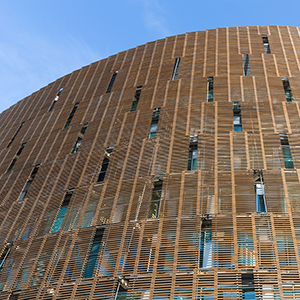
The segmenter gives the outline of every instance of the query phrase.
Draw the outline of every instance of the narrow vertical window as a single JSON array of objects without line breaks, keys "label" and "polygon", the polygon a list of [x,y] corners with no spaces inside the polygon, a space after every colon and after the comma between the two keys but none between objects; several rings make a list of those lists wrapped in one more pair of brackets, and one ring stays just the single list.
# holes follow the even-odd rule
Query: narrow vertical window
[{"label": "narrow vertical window", "polygon": [[62,92],[63,88],[61,88],[58,92],[51,105],[48,111],[49,112],[52,110],[55,104],[58,100],[61,92]]},{"label": "narrow vertical window", "polygon": [[26,144],[26,142],[22,143],[22,144],[14,158],[9,167],[7,170],[7,173],[11,171],[16,162],[18,158],[21,154]]},{"label": "narrow vertical window", "polygon": [[83,275],[83,278],[89,278],[93,277],[94,270],[96,265],[97,258],[100,251],[101,244],[103,236],[104,230],[104,228],[99,228],[101,229],[97,229],[89,254],[85,267]]},{"label": "narrow vertical window", "polygon": [[207,77],[207,102],[213,102],[213,77]]},{"label": "narrow vertical window", "polygon": [[197,151],[198,140],[198,136],[196,135],[191,135],[190,137],[189,154],[188,159],[188,163],[187,170],[197,170],[197,155],[198,149]]},{"label": "narrow vertical window", "polygon": [[104,181],[105,176],[107,171],[110,159],[110,156],[112,152],[114,147],[113,146],[111,147],[107,147],[107,149],[105,153],[105,156],[103,160],[102,165],[100,172],[98,176],[97,182],[101,182]]},{"label": "narrow vertical window", "polygon": [[69,126],[76,111],[79,104],[79,102],[77,102],[74,106],[68,118],[64,127],[64,129],[69,127]]},{"label": "narrow vertical window", "polygon": [[282,149],[283,156],[284,160],[285,168],[290,169],[294,169],[293,161],[289,145],[288,137],[287,134],[282,133],[281,135],[280,133],[280,138]]},{"label": "narrow vertical window", "polygon": [[0,257],[0,270],[1,270],[10,252],[12,245],[12,243],[8,243],[5,248],[3,252]]},{"label": "narrow vertical window", "polygon": [[106,93],[110,93],[112,89],[114,82],[118,73],[118,71],[115,71],[111,78],[110,82],[107,89]]},{"label": "narrow vertical window", "polygon": [[20,130],[24,124],[26,122],[22,122],[18,129],[15,133],[14,135],[7,146],[7,148],[9,148],[16,137]]},{"label": "narrow vertical window", "polygon": [[140,87],[137,87],[132,104],[130,111],[136,111],[138,103],[142,89],[142,86],[138,86]]},{"label": "narrow vertical window", "polygon": [[271,54],[269,43],[268,38],[267,36],[262,36],[264,50],[265,52],[265,54]]},{"label": "narrow vertical window", "polygon": [[160,114],[160,108],[154,108],[153,110],[152,119],[149,131],[149,133],[148,137],[151,138],[155,137],[157,132],[158,123]]},{"label": "narrow vertical window", "polygon": [[67,211],[68,206],[73,193],[74,189],[69,189],[66,194],[64,198],[64,200],[62,204],[55,220],[52,227],[51,232],[52,233],[56,232],[60,230],[65,216]]},{"label": "narrow vertical window", "polygon": [[233,102],[233,119],[234,131],[242,131],[242,124],[241,111],[241,107],[240,102]]},{"label": "narrow vertical window", "polygon": [[162,190],[163,180],[162,178],[155,178],[154,185],[154,187],[152,191],[152,195],[150,205],[148,216],[148,218],[158,218],[159,214],[160,203]]},{"label": "narrow vertical window", "polygon": [[18,200],[19,201],[24,199],[31,185],[31,184],[35,177],[39,169],[40,165],[38,165],[40,164],[36,165],[31,174],[21,194]]},{"label": "narrow vertical window", "polygon": [[289,80],[288,78],[282,78],[283,85],[286,99],[287,102],[294,102],[292,92],[290,87]]},{"label": "narrow vertical window", "polygon": [[176,80],[178,79],[179,69],[180,62],[180,58],[176,58],[175,61],[173,71],[172,80]]},{"label": "narrow vertical window", "polygon": [[267,212],[267,208],[266,201],[264,184],[263,175],[261,170],[255,170],[253,171],[254,181],[255,198],[256,206],[256,212],[259,213],[263,213]]},{"label": "narrow vertical window", "polygon": [[202,222],[201,226],[200,253],[200,268],[211,268],[212,266],[212,220],[210,219],[203,219]]},{"label": "narrow vertical window", "polygon": [[253,272],[251,271],[246,272],[248,273],[242,273],[242,299],[256,299],[254,283],[254,279]]},{"label": "narrow vertical window", "polygon": [[127,299],[128,281],[123,277],[118,277],[118,284],[114,299],[117,300],[125,300]]},{"label": "narrow vertical window", "polygon": [[250,76],[251,74],[250,70],[249,55],[247,54],[242,54],[243,66],[243,70],[244,76]]},{"label": "narrow vertical window", "polygon": [[89,123],[84,123],[84,124],[80,132],[77,140],[75,144],[71,153],[77,153],[78,150],[80,146],[85,132]]}]

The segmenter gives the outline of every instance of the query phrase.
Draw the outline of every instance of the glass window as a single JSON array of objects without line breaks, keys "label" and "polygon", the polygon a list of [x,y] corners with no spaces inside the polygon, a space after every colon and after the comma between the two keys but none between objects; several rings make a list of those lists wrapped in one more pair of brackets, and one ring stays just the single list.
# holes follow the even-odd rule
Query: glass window
[{"label": "glass window", "polygon": [[266,36],[262,36],[263,43],[265,54],[269,54],[271,53],[269,44],[268,37]]},{"label": "glass window", "polygon": [[25,122],[22,122],[18,129],[12,138],[7,146],[8,149],[16,137],[22,127],[23,126]]},{"label": "glass window", "polygon": [[107,147],[107,149],[105,153],[105,156],[103,160],[102,165],[100,172],[98,176],[97,182],[101,182],[104,181],[105,176],[107,171],[110,159],[110,156],[112,152],[114,147],[113,146],[111,147]]},{"label": "glass window", "polygon": [[207,102],[213,102],[213,77],[207,77]]},{"label": "glass window", "polygon": [[180,58],[176,58],[175,61],[173,70],[172,79],[172,80],[176,80],[178,79],[179,69],[180,62]]},{"label": "glass window", "polygon": [[48,112],[50,112],[53,108],[55,104],[58,100],[61,92],[63,89],[62,87],[58,92],[49,109]]},{"label": "glass window", "polygon": [[158,124],[160,113],[160,108],[154,108],[153,111],[151,125],[150,125],[148,137],[151,138],[155,137],[157,132]]},{"label": "glass window", "polygon": [[202,221],[201,230],[200,251],[200,268],[211,268],[212,266],[212,223],[211,219],[205,219]]},{"label": "glass window", "polygon": [[152,191],[152,195],[150,205],[148,216],[148,218],[158,218],[159,216],[159,212],[161,196],[162,191],[163,179],[161,178],[156,178],[154,183],[154,187]]},{"label": "glass window", "polygon": [[110,93],[112,89],[114,82],[118,73],[118,71],[115,71],[111,78],[110,82],[107,89],[106,93]]},{"label": "glass window", "polygon": [[131,110],[129,111],[136,111],[140,96],[142,90],[142,86],[138,86],[140,87],[137,87],[134,97],[134,99],[132,103]]},{"label": "glass window", "polygon": [[233,102],[233,120],[234,130],[235,132],[239,132],[242,131],[242,122],[241,111],[241,107],[240,102]]},{"label": "glass window", "polygon": [[287,78],[282,78],[283,86],[285,94],[286,100],[288,102],[294,102],[293,96],[292,93],[289,82],[289,79]]},{"label": "glass window", "polygon": [[254,178],[255,199],[256,203],[256,212],[259,213],[263,213],[267,212],[266,200],[265,193],[264,183],[262,171],[260,170],[254,170],[253,174]]},{"label": "glass window", "polygon": [[71,153],[77,153],[80,146],[85,132],[89,123],[85,123],[82,128],[77,140],[75,144]]},{"label": "glass window", "polygon": [[242,54],[243,68],[243,72],[244,76],[249,76],[251,75],[250,68],[249,58],[249,54]]},{"label": "glass window", "polygon": [[188,159],[188,163],[187,170],[197,170],[197,165],[198,147],[198,136],[196,135],[191,135],[190,138],[189,154]]},{"label": "glass window", "polygon": [[19,200],[19,201],[24,199],[30,187],[32,182],[34,179],[36,174],[39,169],[40,165],[38,165],[40,164],[36,165],[30,176],[30,177],[27,182],[18,200]]},{"label": "glass window", "polygon": [[69,126],[76,111],[79,104],[79,102],[77,102],[74,106],[68,118],[64,127],[64,129],[69,127]]},{"label": "glass window", "polygon": [[22,143],[22,144],[13,160],[10,165],[8,169],[7,168],[7,173],[11,171],[16,162],[18,158],[21,154],[26,144],[26,142]]},{"label": "glass window", "polygon": [[283,157],[286,170],[287,169],[294,169],[293,161],[292,156],[290,149],[288,138],[287,134],[280,134],[280,138],[282,149]]}]

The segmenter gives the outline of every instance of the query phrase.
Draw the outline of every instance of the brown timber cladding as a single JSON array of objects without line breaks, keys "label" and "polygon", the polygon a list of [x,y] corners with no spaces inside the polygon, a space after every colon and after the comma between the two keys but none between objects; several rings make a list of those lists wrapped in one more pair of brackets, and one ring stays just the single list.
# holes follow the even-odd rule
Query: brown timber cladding
[{"label": "brown timber cladding", "polygon": [[[179,35],[148,43],[96,62],[59,79],[15,104],[0,115],[0,264],[0,299],[116,299],[145,299],[300,299],[300,180],[300,29],[296,27],[272,26],[251,26],[222,28]],[[157,128],[153,137],[149,137],[149,128],[155,123],[154,108],[160,108]],[[189,149],[196,149],[195,167],[188,171]],[[213,101],[208,100],[208,77],[213,77]],[[178,79],[172,80],[175,58],[180,58]],[[135,111],[131,108],[137,89],[143,86]],[[118,276],[128,280],[128,290],[120,288]],[[74,105],[80,102],[69,125],[64,128]],[[243,76],[247,53],[251,75]],[[271,53],[265,53],[263,37],[267,37]],[[289,85],[293,100],[283,86],[284,79]],[[191,146],[190,137],[197,136],[196,145]],[[39,164],[39,168],[32,181],[32,170]],[[101,234],[101,243],[96,244],[96,232]],[[80,133],[84,123],[88,123],[84,134]],[[77,140],[79,144],[76,152],[72,151]],[[100,179],[99,172],[104,173],[104,180]],[[22,153],[17,154],[24,141]],[[67,191],[73,195],[66,200]],[[56,96],[58,100],[50,108]]]}]

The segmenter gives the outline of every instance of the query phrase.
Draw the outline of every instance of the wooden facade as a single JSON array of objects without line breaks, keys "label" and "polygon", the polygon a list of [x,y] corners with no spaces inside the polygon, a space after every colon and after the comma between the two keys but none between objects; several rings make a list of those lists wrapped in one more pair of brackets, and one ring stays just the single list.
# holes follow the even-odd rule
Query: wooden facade
[{"label": "wooden facade", "polygon": [[[231,299],[300,299],[300,83],[300,28],[280,26],[250,26],[221,28],[178,35],[148,43],[96,62],[59,79],[15,104],[0,115],[0,299],[78,299],[135,299],[190,299],[194,300]],[[123,278],[129,285],[124,288],[120,283]]]}]

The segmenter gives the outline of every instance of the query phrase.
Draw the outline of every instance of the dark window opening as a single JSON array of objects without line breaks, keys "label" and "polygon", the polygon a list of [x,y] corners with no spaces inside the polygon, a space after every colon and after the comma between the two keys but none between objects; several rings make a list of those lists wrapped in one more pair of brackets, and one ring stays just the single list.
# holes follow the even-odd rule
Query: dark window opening
[{"label": "dark window opening", "polygon": [[69,127],[69,126],[76,111],[79,104],[79,102],[77,102],[74,106],[68,118],[64,127],[64,129]]},{"label": "dark window opening", "polygon": [[89,278],[93,277],[94,271],[96,264],[97,258],[100,251],[102,239],[103,238],[104,228],[98,228],[96,231],[94,238],[89,254],[85,267],[83,275],[83,278]]},{"label": "dark window opening", "polygon": [[63,221],[66,214],[69,203],[71,198],[73,194],[74,189],[73,188],[68,190],[64,198],[64,200],[62,204],[55,220],[52,227],[51,232],[52,233],[54,233],[60,230],[62,226]]},{"label": "dark window opening", "polygon": [[287,102],[294,102],[293,96],[292,93],[290,86],[289,79],[287,78],[282,78],[283,85],[286,99]]},{"label": "dark window opening", "polygon": [[233,102],[233,119],[234,131],[237,132],[242,131],[242,123],[241,110],[241,106],[240,102]]},{"label": "dark window opening", "polygon": [[250,70],[249,55],[247,54],[242,54],[243,66],[243,70],[244,76],[250,76],[251,74]]},{"label": "dark window opening", "polygon": [[13,244],[11,243],[7,243],[6,247],[5,248],[0,257],[0,270],[1,270],[11,250],[11,248]]},{"label": "dark window opening", "polygon": [[24,199],[31,185],[31,184],[35,177],[39,169],[40,165],[39,163],[38,165],[36,165],[31,174],[21,194],[18,200],[19,201]]},{"label": "dark window opening", "polygon": [[136,111],[140,96],[142,90],[142,86],[138,86],[140,87],[137,87],[132,104],[130,111]]},{"label": "dark window opening", "polygon": [[247,299],[251,300],[256,299],[254,281],[253,271],[249,271],[246,273],[242,273],[242,299]]},{"label": "dark window opening", "polygon": [[293,161],[290,149],[288,138],[287,134],[281,133],[280,135],[280,139],[281,143],[283,156],[284,160],[285,168],[288,169],[294,169]]},{"label": "dark window opening", "polygon": [[198,146],[198,136],[196,135],[191,135],[190,137],[189,154],[188,159],[188,163],[187,170],[197,170],[197,166]]},{"label": "dark window opening", "polygon": [[119,277],[118,280],[118,284],[114,299],[117,300],[125,300],[127,299],[128,281],[123,277]]},{"label": "dark window opening", "polygon": [[21,154],[26,144],[26,142],[22,143],[22,144],[13,160],[10,165],[8,169],[7,168],[7,173],[11,171],[16,162],[18,158]]},{"label": "dark window opening", "polygon": [[267,36],[262,36],[264,50],[265,52],[265,54],[271,54],[269,43],[268,38]]},{"label": "dark window opening", "polygon": [[206,218],[202,220],[201,229],[200,250],[199,267],[202,268],[211,268],[212,266],[212,222],[211,218]]},{"label": "dark window opening", "polygon": [[9,298],[9,300],[17,300],[19,296],[21,291],[16,291],[12,292],[12,293]]},{"label": "dark window opening", "polygon": [[48,112],[50,112],[53,108],[55,104],[58,100],[61,92],[62,92],[63,88],[61,88],[58,92],[49,109]]},{"label": "dark window opening", "polygon": [[110,159],[110,156],[112,152],[114,147],[112,145],[111,147],[107,147],[107,150],[105,152],[105,156],[103,160],[102,165],[100,172],[98,176],[97,182],[101,182],[104,181],[105,176],[107,171]]},{"label": "dark window opening", "polygon": [[156,137],[157,130],[158,124],[160,113],[160,108],[154,108],[153,110],[152,119],[149,131],[149,133],[148,137],[151,138]]},{"label": "dark window opening", "polygon": [[213,77],[207,77],[207,102],[213,102]]},{"label": "dark window opening", "polygon": [[253,171],[254,183],[255,196],[256,208],[256,212],[259,213],[266,213],[267,211],[266,199],[265,194],[264,182],[263,175],[261,170],[255,170]]},{"label": "dark window opening", "polygon": [[175,61],[173,71],[172,80],[176,80],[178,79],[179,69],[180,62],[180,58],[176,58]]},{"label": "dark window opening", "polygon": [[80,146],[85,132],[89,123],[84,123],[84,124],[80,132],[77,140],[75,144],[71,153],[77,153]]},{"label": "dark window opening", "polygon": [[150,203],[149,213],[148,214],[148,218],[158,218],[159,214],[160,203],[162,191],[163,179],[162,177],[156,177],[154,180],[154,186],[152,191],[152,195]]},{"label": "dark window opening", "polygon": [[7,148],[9,148],[16,137],[20,130],[24,124],[26,122],[22,122],[18,129],[12,138],[7,146]]},{"label": "dark window opening", "polygon": [[112,89],[114,82],[118,73],[118,71],[116,71],[112,76],[106,92],[106,93],[110,93]]}]

